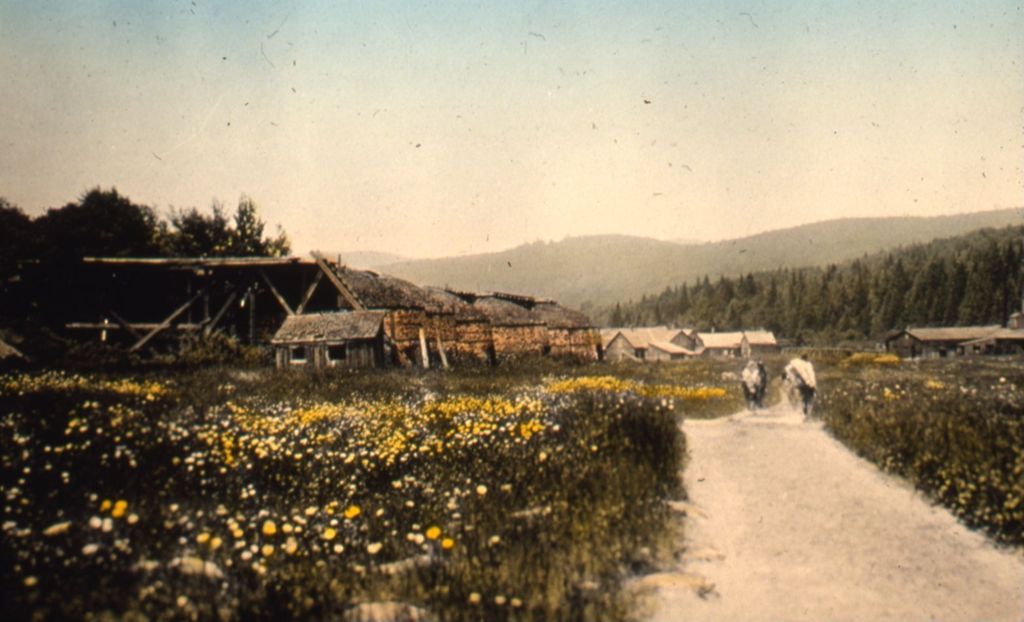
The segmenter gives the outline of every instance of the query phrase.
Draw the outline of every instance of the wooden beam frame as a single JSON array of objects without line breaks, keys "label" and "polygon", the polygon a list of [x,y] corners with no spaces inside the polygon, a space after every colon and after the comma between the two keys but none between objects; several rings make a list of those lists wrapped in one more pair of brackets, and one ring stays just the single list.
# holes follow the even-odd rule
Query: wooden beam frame
[{"label": "wooden beam frame", "polygon": [[149,342],[155,336],[170,326],[175,319],[189,309],[193,303],[201,297],[205,292],[207,288],[203,288],[195,294],[186,302],[176,309],[165,319],[139,340],[129,349],[129,352],[136,352]]},{"label": "wooden beam frame", "polygon": [[223,316],[235,301],[237,297],[237,291],[232,290],[227,299],[213,317],[203,328],[203,335],[208,336],[212,333]]},{"label": "wooden beam frame", "polygon": [[354,310],[365,310],[365,306],[361,303],[355,295],[342,281],[323,257],[316,250],[312,254],[321,270],[342,296]]},{"label": "wooden beam frame", "polygon": [[132,337],[139,340],[143,335],[139,332],[119,314],[112,308],[108,309],[109,313],[116,323],[129,332]]},{"label": "wooden beam frame", "polygon": [[260,275],[277,301],[279,303],[289,316],[295,315],[295,313],[288,304],[282,295],[278,291],[264,271],[261,268]]},{"label": "wooden beam frame", "polygon": [[314,277],[313,281],[304,294],[302,299],[296,310],[296,314],[302,314],[306,306],[311,299],[318,285],[323,277],[323,271],[318,271]]}]

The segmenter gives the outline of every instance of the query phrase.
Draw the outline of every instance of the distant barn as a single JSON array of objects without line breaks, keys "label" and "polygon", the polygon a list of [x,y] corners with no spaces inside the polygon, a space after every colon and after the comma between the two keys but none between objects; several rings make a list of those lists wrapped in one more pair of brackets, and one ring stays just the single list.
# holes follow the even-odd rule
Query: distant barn
[{"label": "distant barn", "polygon": [[887,351],[895,353],[904,358],[940,358],[965,354],[964,343],[983,339],[1003,328],[999,325],[982,326],[943,327],[919,328],[911,327],[891,333],[885,338],[885,347]]}]

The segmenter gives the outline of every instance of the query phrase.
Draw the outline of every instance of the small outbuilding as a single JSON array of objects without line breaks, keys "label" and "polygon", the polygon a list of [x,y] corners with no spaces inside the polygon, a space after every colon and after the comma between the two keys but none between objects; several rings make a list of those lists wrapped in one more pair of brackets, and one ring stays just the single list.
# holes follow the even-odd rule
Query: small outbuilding
[{"label": "small outbuilding", "polygon": [[960,343],[964,354],[973,355],[1015,355],[1024,354],[1024,329],[1002,328],[984,337]]},{"label": "small outbuilding", "polygon": [[377,310],[367,310],[294,315],[288,316],[271,341],[274,347],[277,367],[306,366],[318,369],[333,367],[359,368],[384,367],[387,363],[384,323],[388,312]]},{"label": "small outbuilding", "polygon": [[659,326],[646,327],[602,329],[601,334],[603,346],[604,360],[611,362],[626,360],[660,361],[677,360],[698,355],[701,350],[695,333],[682,329]]},{"label": "small outbuilding", "polygon": [[703,355],[717,357],[748,357],[752,354],[750,344],[744,332],[710,332],[698,334],[698,338],[703,347]]}]

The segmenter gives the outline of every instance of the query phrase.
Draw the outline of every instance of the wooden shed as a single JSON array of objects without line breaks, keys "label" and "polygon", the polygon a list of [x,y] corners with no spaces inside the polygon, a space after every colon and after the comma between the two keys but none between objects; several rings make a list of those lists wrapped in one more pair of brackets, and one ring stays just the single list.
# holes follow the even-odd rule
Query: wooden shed
[{"label": "wooden shed", "polygon": [[599,355],[600,335],[593,327],[589,319],[583,313],[566,308],[552,301],[543,300],[535,303],[530,311],[534,317],[546,325],[545,353],[559,357],[570,357],[588,361],[597,361]]},{"label": "wooden shed", "polygon": [[964,354],[973,355],[1015,355],[1024,354],[1024,329],[1002,328],[986,336],[976,339],[967,341],[960,344]]},{"label": "wooden shed", "polygon": [[384,324],[387,313],[383,311],[364,311],[333,312],[288,316],[271,341],[274,347],[277,367],[306,366],[318,369],[333,367],[362,368],[386,366],[387,361],[385,354]]},{"label": "wooden shed", "polygon": [[497,362],[529,355],[544,355],[547,339],[547,329],[544,322],[532,315],[524,303],[525,298],[509,294],[480,294],[473,303],[474,307],[486,316],[491,326],[492,342]]}]

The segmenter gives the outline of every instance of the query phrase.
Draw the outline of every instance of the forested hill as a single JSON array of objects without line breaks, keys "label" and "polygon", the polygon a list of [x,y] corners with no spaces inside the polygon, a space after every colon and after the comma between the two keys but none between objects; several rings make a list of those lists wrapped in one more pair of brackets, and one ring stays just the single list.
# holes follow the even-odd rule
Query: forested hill
[{"label": "forested hill", "polygon": [[1018,208],[939,217],[852,218],[815,223],[734,240],[696,245],[617,235],[571,238],[558,242],[528,244],[498,253],[396,263],[378,268],[382,271],[422,284],[441,285],[474,290],[501,290],[547,296],[577,307],[601,306],[657,293],[669,286],[703,277],[732,276],[763,270],[827,265],[894,248],[989,227],[1003,227],[1023,222]]},{"label": "forested hill", "polygon": [[959,325],[1004,323],[1009,314],[1021,308],[1021,254],[1022,226],[983,230],[819,268],[783,269],[753,273],[734,278],[698,279],[689,283],[679,283],[656,295],[604,308],[593,319],[614,325],[673,324],[720,330],[765,327],[798,342],[829,343],[880,338],[886,331],[911,325]]}]

